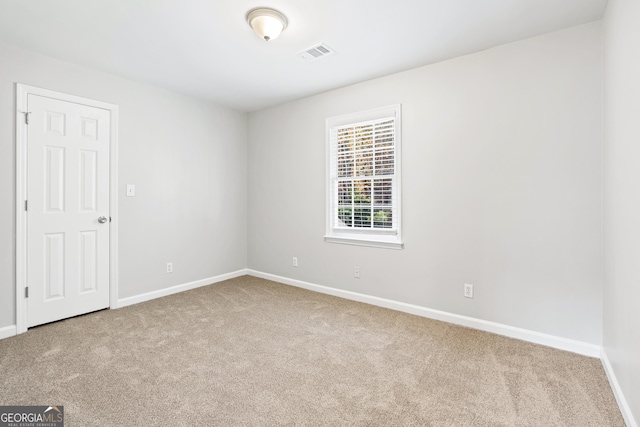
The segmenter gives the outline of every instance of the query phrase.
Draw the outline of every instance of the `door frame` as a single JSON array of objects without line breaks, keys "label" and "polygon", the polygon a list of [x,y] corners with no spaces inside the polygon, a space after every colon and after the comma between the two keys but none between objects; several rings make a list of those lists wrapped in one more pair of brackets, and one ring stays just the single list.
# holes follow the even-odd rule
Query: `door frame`
[{"label": "door frame", "polygon": [[25,210],[25,203],[27,192],[27,125],[25,121],[25,114],[27,110],[27,96],[31,94],[108,110],[110,114],[110,164],[109,171],[110,213],[111,221],[110,225],[109,272],[109,291],[110,309],[118,308],[118,166],[118,106],[116,105],[23,84],[16,83],[16,100],[15,104],[16,122],[16,194],[15,204],[16,210],[16,238],[15,242],[16,252],[16,284],[15,288],[16,304],[16,334],[27,332],[27,300],[25,293],[27,270],[27,214]]}]

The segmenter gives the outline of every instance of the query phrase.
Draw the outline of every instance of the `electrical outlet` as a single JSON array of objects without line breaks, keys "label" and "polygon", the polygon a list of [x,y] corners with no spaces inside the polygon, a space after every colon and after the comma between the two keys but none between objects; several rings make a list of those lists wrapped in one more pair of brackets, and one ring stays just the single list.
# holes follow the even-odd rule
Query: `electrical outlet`
[{"label": "electrical outlet", "polygon": [[359,279],[360,277],[360,267],[355,267],[354,270],[354,277]]},{"label": "electrical outlet", "polygon": [[469,298],[473,298],[474,290],[474,285],[472,284],[464,284],[464,297]]},{"label": "electrical outlet", "polygon": [[297,257],[293,257],[292,262],[293,267],[298,267],[298,259]]},{"label": "electrical outlet", "polygon": [[172,262],[168,262],[166,265],[166,273],[172,273],[173,271],[173,264]]}]

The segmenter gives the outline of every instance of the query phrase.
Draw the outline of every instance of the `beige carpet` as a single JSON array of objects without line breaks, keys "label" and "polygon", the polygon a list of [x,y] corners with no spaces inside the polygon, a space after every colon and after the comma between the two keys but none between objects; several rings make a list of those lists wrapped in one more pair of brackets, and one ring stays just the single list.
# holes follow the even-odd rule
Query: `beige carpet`
[{"label": "beige carpet", "polygon": [[240,278],[122,309],[104,311],[32,329],[28,333],[0,341],[0,405],[65,405],[66,426],[268,426],[276,425],[451,426],[620,426],[624,423],[599,360],[368,305],[319,294],[251,277]]}]

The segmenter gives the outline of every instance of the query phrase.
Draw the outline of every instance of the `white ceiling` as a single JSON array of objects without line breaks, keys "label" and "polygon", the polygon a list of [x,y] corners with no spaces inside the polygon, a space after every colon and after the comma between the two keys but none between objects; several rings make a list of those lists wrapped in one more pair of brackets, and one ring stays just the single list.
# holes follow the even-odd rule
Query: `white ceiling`
[{"label": "white ceiling", "polygon": [[[0,41],[57,58],[148,83],[243,111],[253,111],[290,100],[489,48],[514,41],[600,19],[606,5],[605,0],[250,0],[0,0]],[[245,21],[246,11],[259,6],[271,7],[285,13],[290,25],[277,40],[266,42],[256,36]],[[297,56],[297,52],[322,42],[335,50],[337,54],[308,63]]]}]

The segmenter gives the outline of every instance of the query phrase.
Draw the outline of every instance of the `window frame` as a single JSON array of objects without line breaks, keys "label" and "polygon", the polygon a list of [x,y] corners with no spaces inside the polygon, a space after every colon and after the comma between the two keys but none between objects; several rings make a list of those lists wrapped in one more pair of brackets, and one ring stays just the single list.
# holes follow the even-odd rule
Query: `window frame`
[{"label": "window frame", "polygon": [[[401,104],[396,104],[388,106],[332,117],[326,119],[326,204],[325,208],[326,226],[324,240],[329,243],[335,243],[393,249],[404,249],[402,238],[401,167],[401,143],[402,135]],[[338,148],[332,138],[332,131],[337,128],[384,119],[394,119],[394,169],[392,190],[395,203],[393,207],[395,229],[391,230],[383,228],[351,228],[347,229],[335,227],[333,223],[334,213],[338,203],[336,194],[337,182],[338,159],[334,152]],[[366,174],[362,179],[373,179],[375,178]],[[384,174],[379,178],[384,180]]]}]

